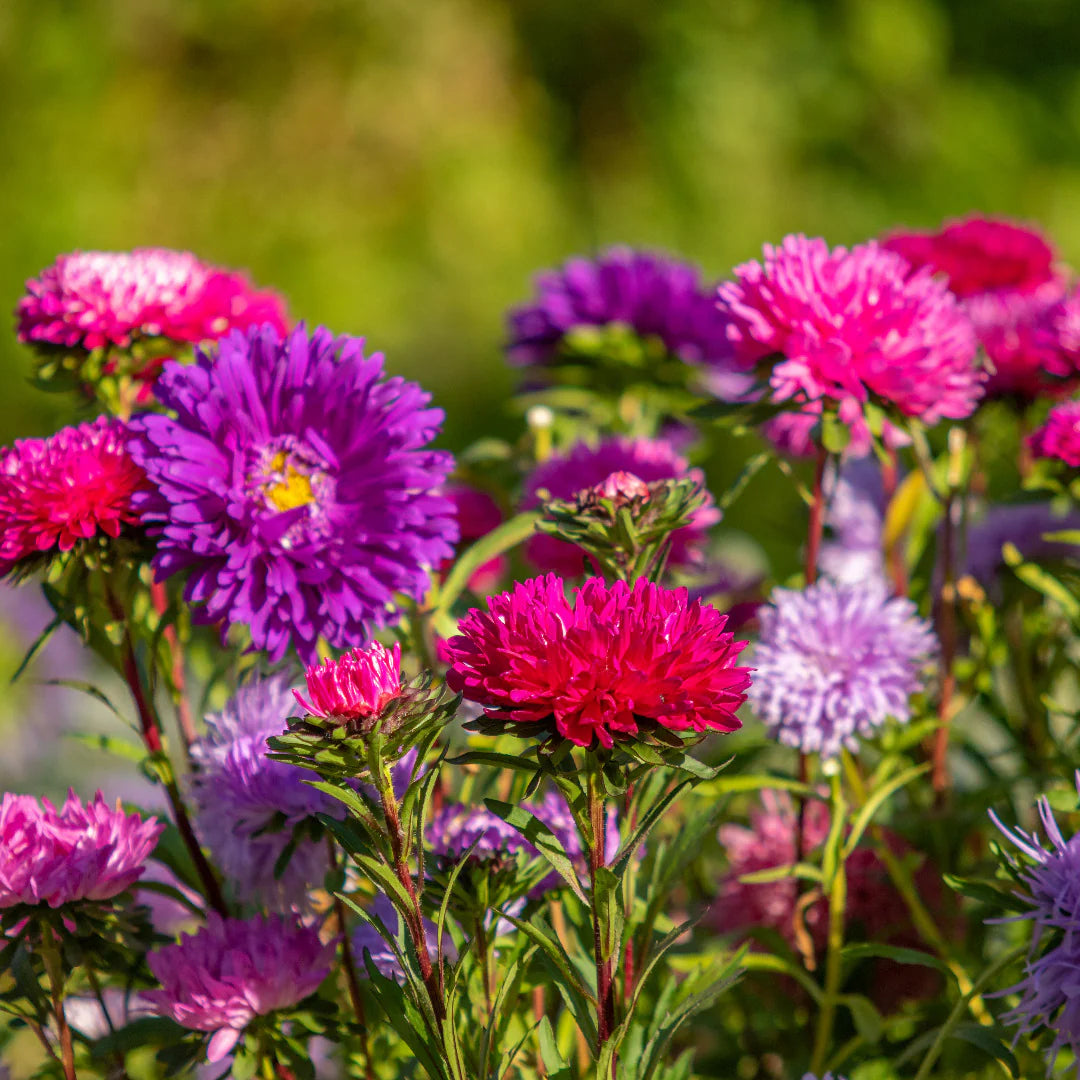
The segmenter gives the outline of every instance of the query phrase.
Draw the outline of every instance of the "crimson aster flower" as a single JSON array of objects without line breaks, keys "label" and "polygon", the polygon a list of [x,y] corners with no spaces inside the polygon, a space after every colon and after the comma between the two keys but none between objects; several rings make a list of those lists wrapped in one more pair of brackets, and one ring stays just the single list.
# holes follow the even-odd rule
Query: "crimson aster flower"
[{"label": "crimson aster flower", "polygon": [[287,324],[283,301],[274,293],[256,290],[244,275],[206,264],[189,253],[146,247],[128,253],[78,252],[61,256],[36,278],[27,282],[27,291],[16,309],[19,341],[90,350],[109,345],[127,347],[136,338],[161,337],[180,342],[197,342],[219,339],[230,331],[268,323],[283,334]]},{"label": "crimson aster flower", "polygon": [[510,337],[507,350],[511,363],[519,366],[554,363],[572,331],[585,327],[626,326],[643,339],[658,339],[669,354],[689,363],[724,363],[732,352],[726,336],[726,321],[714,304],[710,288],[702,283],[696,267],[658,254],[619,247],[594,258],[573,258],[561,268],[538,275],[535,300],[510,312]]},{"label": "crimson aster flower", "polygon": [[5,794],[0,801],[0,909],[22,904],[45,904],[53,908],[80,900],[102,901],[121,894],[138,880],[163,828],[154,818],[144,820],[136,814],[126,814],[118,802],[114,807],[106,804],[101,793],[85,804],[72,791],[59,811],[48,799],[37,800],[25,795]]},{"label": "crimson aster flower", "polygon": [[194,365],[167,364],[154,393],[176,416],[148,414],[134,420],[132,449],[161,494],[145,499],[145,518],[159,542],[154,567],[159,580],[184,570],[188,575],[184,594],[198,623],[249,626],[253,645],[277,661],[293,646],[306,664],[314,661],[320,636],[338,650],[368,642],[374,629],[395,619],[400,594],[421,599],[429,584],[431,568],[450,555],[457,535],[453,504],[440,490],[454,462],[450,454],[426,448],[442,422],[442,411],[426,407],[430,397],[414,383],[383,377],[382,355],[363,356],[363,340],[300,326],[283,340],[270,327],[229,335],[214,352],[200,352]]},{"label": "crimson aster flower", "polygon": [[145,472],[127,451],[128,430],[122,422],[104,416],[78,426],[65,428],[48,438],[16,440],[13,447],[0,451],[0,572],[6,572],[31,557],[70,551],[76,544],[102,536],[116,539],[124,528],[141,522],[136,499],[149,488]]},{"label": "crimson aster flower", "polygon": [[820,401],[833,403],[841,420],[850,425],[856,440],[868,437],[862,407],[873,398],[927,424],[970,416],[982,394],[982,374],[975,368],[975,335],[970,321],[946,286],[925,269],[912,273],[905,260],[873,242],[851,248],[828,248],[824,240],[788,235],[779,247],[765,245],[763,262],[750,262],[735,268],[735,280],[719,286],[718,303],[732,321],[730,331],[738,360],[746,367],[778,357],[768,377],[774,402],[791,401],[794,407]]},{"label": "crimson aster flower", "polygon": [[334,720],[339,723],[378,717],[387,704],[401,693],[400,668],[401,648],[396,642],[390,650],[377,641],[366,648],[357,647],[337,660],[326,658],[323,663],[308,667],[305,675],[308,693],[307,699],[297,690],[293,691],[295,699],[310,715]]},{"label": "crimson aster flower", "polygon": [[735,663],[745,643],[724,632],[727,617],[700,601],[689,602],[686,589],[667,589],[640,578],[632,587],[620,581],[608,586],[600,577],[587,580],[568,602],[563,581],[553,574],[516,584],[512,591],[488,599],[487,610],[472,609],[460,623],[460,634],[447,642],[446,651],[452,665],[446,677],[451,689],[485,708],[486,716],[520,724],[524,738],[532,725],[553,723],[558,734],[583,747],[595,740],[605,747],[638,734],[642,720],[675,731],[735,731],[741,724],[734,714],[745,699],[751,670]]},{"label": "crimson aster flower", "polygon": [[749,693],[752,706],[774,738],[805,753],[818,752],[824,757],[837,757],[842,747],[857,748],[856,735],[867,736],[891,717],[905,723],[910,715],[910,696],[921,687],[920,672],[936,650],[936,641],[928,623],[917,616],[914,604],[905,598],[890,597],[883,580],[841,586],[823,578],[805,590],[774,589],[770,604],[759,608],[760,637],[754,651],[755,677]]},{"label": "crimson aster flower", "polygon": [[1052,408],[1043,426],[1029,436],[1028,441],[1035,457],[1054,459],[1058,460],[1073,468],[1080,467],[1080,402],[1069,402]]},{"label": "crimson aster flower", "polygon": [[144,992],[143,997],[155,1011],[190,1029],[213,1033],[207,1048],[207,1060],[217,1063],[234,1048],[245,1028],[257,1017],[289,1008],[315,992],[330,973],[337,942],[321,943],[317,929],[291,918],[258,916],[247,920],[223,918],[211,912],[205,925],[192,935],[183,935],[179,942],[149,953],[147,964],[163,989]]},{"label": "crimson aster flower", "polygon": [[[629,473],[645,484],[666,480],[691,479],[703,485],[705,477],[701,469],[693,468],[667,441],[642,438],[609,437],[595,446],[579,441],[564,454],[555,454],[537,466],[526,480],[523,507],[528,510],[541,504],[541,490],[554,499],[567,500],[588,489],[602,487],[614,473]],[[585,564],[583,552],[572,544],[551,535],[536,534],[526,544],[526,556],[537,568],[571,577],[581,575]],[[692,565],[699,560],[708,529],[721,519],[721,514],[712,503],[711,495],[708,501],[695,515],[691,524],[671,534],[672,546],[669,561],[676,566]]]}]

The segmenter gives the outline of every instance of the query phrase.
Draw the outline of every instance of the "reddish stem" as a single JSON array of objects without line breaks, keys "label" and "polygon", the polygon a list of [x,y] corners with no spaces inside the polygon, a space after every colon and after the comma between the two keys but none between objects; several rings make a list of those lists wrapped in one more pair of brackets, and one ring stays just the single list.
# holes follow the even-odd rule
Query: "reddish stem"
[{"label": "reddish stem", "polygon": [[[890,543],[886,552],[886,562],[896,596],[906,596],[908,591],[907,573],[900,538],[900,536]],[[897,455],[895,449],[887,448],[887,460],[882,469],[883,490],[886,506],[890,507],[898,487],[899,472]]]},{"label": "reddish stem", "polygon": [[[191,746],[197,737],[190,706],[186,692],[186,676],[183,649],[178,637],[175,625],[168,625],[164,631],[164,637],[169,649],[171,664],[171,675],[176,694],[176,711],[178,724],[189,761]],[[168,608],[168,597],[163,583],[155,582],[151,587],[151,596],[158,616],[163,618]]]},{"label": "reddish stem", "polygon": [[947,757],[951,723],[952,701],[955,690],[954,662],[956,649],[955,529],[953,519],[955,498],[951,491],[946,499],[941,552],[943,571],[942,583],[937,611],[937,627],[941,650],[942,683],[938,709],[939,725],[935,735],[932,756],[932,784],[939,802],[943,799],[949,785],[949,777]]},{"label": "reddish stem", "polygon": [[589,857],[592,917],[594,936],[594,952],[597,980],[597,1024],[598,1042],[601,1049],[610,1038],[615,1028],[615,988],[611,958],[604,959],[599,914],[596,907],[596,883],[599,870],[605,865],[604,852],[604,840],[606,832],[606,806],[603,798],[596,795],[594,778],[590,775],[588,794],[591,832],[588,853]]}]

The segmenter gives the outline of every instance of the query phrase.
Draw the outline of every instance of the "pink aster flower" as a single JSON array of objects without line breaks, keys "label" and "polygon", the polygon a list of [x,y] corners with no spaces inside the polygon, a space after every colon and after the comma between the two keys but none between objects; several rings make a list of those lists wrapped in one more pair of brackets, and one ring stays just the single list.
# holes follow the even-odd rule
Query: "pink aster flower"
[{"label": "pink aster flower", "polygon": [[926,269],[911,273],[906,261],[872,242],[852,248],[828,248],[824,240],[788,235],[779,247],[765,245],[763,262],[750,262],[734,268],[736,280],[719,286],[717,303],[731,318],[730,336],[745,367],[779,355],[769,377],[773,400],[799,403],[832,401],[857,438],[867,437],[863,406],[873,398],[927,424],[969,416],[982,395],[982,375],[975,366],[975,338],[971,323],[947,287]]},{"label": "pink aster flower", "polygon": [[101,416],[95,421],[64,429],[49,438],[17,440],[13,447],[0,451],[0,571],[7,572],[19,561],[37,554],[69,551],[80,541],[100,536],[118,537],[123,527],[140,522],[132,503],[135,495],[149,488],[145,473],[127,453],[128,430],[121,421]]},{"label": "pink aster flower", "polygon": [[113,808],[106,804],[101,793],[85,804],[72,791],[60,811],[47,799],[38,800],[26,795],[5,794],[0,801],[0,909],[22,904],[46,904],[53,908],[79,900],[103,901],[124,892],[138,879],[163,827],[154,819],[125,814],[118,803]]},{"label": "pink aster flower", "polygon": [[199,342],[219,339],[231,330],[269,323],[283,335],[288,325],[284,305],[276,294],[255,289],[244,275],[206,264],[189,253],[148,247],[127,253],[79,252],[61,256],[37,278],[27,282],[27,292],[16,307],[19,341],[90,350],[109,345],[127,347],[136,337],[161,337],[180,342]]},{"label": "pink aster flower", "polygon": [[1057,459],[1074,468],[1080,467],[1080,402],[1069,402],[1052,408],[1044,425],[1028,437],[1028,442],[1035,457]]},{"label": "pink aster flower", "polygon": [[296,700],[310,715],[331,719],[339,723],[377,717],[389,702],[400,694],[400,645],[396,642],[390,650],[377,641],[366,648],[357,647],[336,660],[328,658],[321,664],[309,666],[305,674],[310,701],[304,698],[299,691],[293,691]]},{"label": "pink aster flower", "polygon": [[315,991],[331,972],[336,942],[321,943],[317,929],[285,917],[257,917],[246,920],[224,919],[211,912],[205,926],[192,935],[183,935],[178,943],[150,953],[146,961],[163,989],[144,993],[144,997],[157,1012],[190,1029],[213,1033],[206,1052],[209,1062],[218,1062],[233,1049],[247,1025],[256,1017],[294,1006]]},{"label": "pink aster flower", "polygon": [[750,683],[750,669],[735,664],[745,643],[724,632],[727,617],[700,601],[689,602],[686,589],[667,589],[640,578],[632,587],[621,581],[608,586],[601,578],[591,578],[567,600],[563,581],[552,574],[515,585],[514,590],[489,599],[486,611],[472,609],[460,624],[461,633],[446,644],[451,666],[446,678],[452,690],[485,707],[486,715],[524,725],[553,723],[559,734],[577,745],[613,746],[615,738],[636,737],[642,720],[675,731],[733,731],[741,725],[735,714]]}]

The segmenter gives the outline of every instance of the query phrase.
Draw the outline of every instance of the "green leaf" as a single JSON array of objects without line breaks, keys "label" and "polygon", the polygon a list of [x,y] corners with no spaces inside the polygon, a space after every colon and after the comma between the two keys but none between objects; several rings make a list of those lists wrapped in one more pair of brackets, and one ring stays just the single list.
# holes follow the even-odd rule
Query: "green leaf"
[{"label": "green leaf", "polygon": [[68,732],[64,737],[88,747],[123,759],[141,765],[147,755],[146,750],[142,745],[126,740],[103,734]]},{"label": "green leaf", "polygon": [[903,964],[931,967],[952,978],[952,973],[947,965],[935,956],[929,953],[914,949],[875,943],[859,943],[846,946],[842,953],[843,959],[854,963],[870,958],[888,959]]},{"label": "green leaf", "polygon": [[65,621],[62,616],[56,615],[42,631],[30,646],[24,655],[16,670],[9,680],[9,684],[14,684],[24,672],[40,649],[46,644],[53,634]]},{"label": "green leaf", "polygon": [[485,805],[495,814],[516,829],[552,866],[582,901],[587,902],[573,863],[562,844],[547,825],[526,809],[493,799],[484,799]]},{"label": "green leaf", "polygon": [[664,795],[649,808],[632,834],[622,845],[616,855],[611,868],[620,881],[625,873],[630,861],[671,804],[694,781],[684,780]]},{"label": "green leaf", "polygon": [[824,880],[822,870],[811,864],[801,863],[772,867],[742,875],[738,878],[739,884],[767,884],[792,878],[820,883]]},{"label": "green leaf", "polygon": [[570,959],[559,940],[539,917],[534,917],[530,924],[505,911],[499,911],[499,915],[512,923],[516,928],[527,936],[555,965],[560,974],[570,987],[593,1005],[596,1005],[595,993],[583,984],[576,972]]},{"label": "green leaf", "polygon": [[773,453],[769,451],[763,451],[750,457],[730,487],[716,501],[717,508],[722,512],[727,510],[739,498],[758,471],[774,457]]},{"label": "green leaf", "polygon": [[144,1046],[165,1046],[179,1041],[187,1034],[187,1030],[171,1019],[164,1017],[139,1017],[123,1027],[97,1040],[92,1044],[91,1055],[96,1060],[101,1060],[118,1053],[126,1053]]},{"label": "green leaf", "polygon": [[570,1066],[559,1050],[549,1018],[545,1014],[539,1023],[537,1032],[541,1059],[550,1080],[568,1080],[571,1075]]},{"label": "green leaf", "polygon": [[874,815],[893,793],[929,771],[931,767],[931,763],[924,763],[908,769],[894,777],[873,791],[854,819],[844,849],[844,858],[848,857],[855,849],[864,832],[870,825]]},{"label": "green leaf", "polygon": [[1014,544],[1006,542],[1001,551],[1006,563],[1021,580],[1037,591],[1058,603],[1072,621],[1080,620],[1080,600],[1055,576],[1033,563],[1023,561],[1023,556]]},{"label": "green leaf", "polygon": [[875,1006],[866,997],[856,994],[845,994],[836,999],[850,1011],[857,1033],[870,1046],[876,1045],[882,1038],[884,1025],[881,1015]]},{"label": "green leaf", "polygon": [[999,1026],[987,1027],[972,1023],[957,1026],[952,1030],[952,1035],[982,1050],[989,1056],[1005,1064],[1012,1076],[1017,1077],[1021,1076],[1018,1062]]}]

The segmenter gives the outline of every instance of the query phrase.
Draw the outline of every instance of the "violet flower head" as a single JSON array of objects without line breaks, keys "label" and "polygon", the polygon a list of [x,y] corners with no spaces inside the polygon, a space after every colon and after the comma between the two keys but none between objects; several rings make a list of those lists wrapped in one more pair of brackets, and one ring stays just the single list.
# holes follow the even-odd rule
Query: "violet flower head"
[{"label": "violet flower head", "polygon": [[[355,964],[363,973],[365,952],[369,954],[376,970],[384,976],[400,983],[404,981],[404,973],[396,953],[375,927],[363,920],[357,925],[350,939]],[[381,892],[370,905],[370,914],[379,919],[390,934],[396,939],[400,931],[400,917],[392,902]],[[424,918],[423,923],[425,940],[430,953],[433,957],[438,955],[438,938],[437,927],[430,919]],[[450,935],[445,933],[443,943],[444,954],[454,956],[454,948]]]},{"label": "violet flower head", "polygon": [[723,364],[732,353],[727,338],[727,320],[716,308],[710,287],[702,283],[697,267],[653,253],[617,247],[595,258],[572,258],[562,268],[545,272],[536,279],[536,299],[510,312],[507,353],[514,366],[555,363],[568,333],[583,327],[627,326],[643,339],[658,339],[669,354],[691,364]]},{"label": "violet flower head", "polygon": [[0,450],[0,572],[6,573],[22,561],[37,556],[69,551],[81,542],[98,537],[117,538],[125,528],[140,524],[140,513],[136,504],[149,488],[146,474],[127,451],[128,431],[122,421],[103,416],[91,422],[63,429],[48,438],[16,440],[12,448]]},{"label": "violet flower head", "polygon": [[246,920],[223,918],[211,912],[205,926],[192,935],[183,935],[179,942],[148,954],[148,967],[163,988],[142,995],[155,1011],[190,1029],[213,1033],[206,1054],[209,1061],[218,1062],[234,1048],[245,1028],[257,1017],[294,1006],[316,991],[331,972],[336,942],[321,943],[317,928],[306,926],[292,918],[260,916]]},{"label": "violet flower head", "polygon": [[1017,1028],[1017,1037],[1044,1029],[1053,1036],[1046,1053],[1048,1076],[1060,1051],[1066,1048],[1075,1056],[1080,1056],[1080,834],[1065,839],[1045,797],[1036,801],[1039,815],[1049,846],[1049,851],[1037,835],[1006,827],[992,811],[990,817],[1005,836],[1027,859],[1027,863],[1010,857],[1016,867],[1022,867],[1021,878],[1027,891],[1018,894],[1029,910],[1007,919],[1029,921],[1032,925],[1032,941],[1022,981],[1002,993],[1020,995],[1020,1002],[1001,1019]]},{"label": "violet flower head", "polygon": [[0,802],[0,908],[44,904],[52,908],[81,900],[102,901],[124,892],[138,880],[163,828],[154,818],[144,820],[136,814],[126,814],[118,803],[109,807],[100,792],[85,804],[71,791],[59,811],[48,799],[37,800],[25,795],[4,794]]},{"label": "violet flower head", "polygon": [[255,289],[244,275],[209,265],[189,253],[156,248],[142,248],[128,253],[78,252],[61,256],[35,279],[27,281],[27,291],[16,308],[19,341],[89,350],[107,346],[127,347],[136,338],[162,337],[179,342],[197,342],[219,339],[231,330],[267,324],[284,334],[287,325],[284,303],[276,294]]},{"label": "violet flower head", "polygon": [[427,408],[428,396],[416,385],[397,378],[384,379],[382,355],[363,356],[363,340],[300,326],[284,339],[268,327],[224,338],[216,353],[200,352],[193,366],[168,363],[154,389],[157,396],[176,416],[142,415],[132,424],[140,436],[131,446],[161,494],[146,499],[145,518],[159,542],[154,567],[159,580],[184,570],[188,575],[184,594],[200,623],[249,626],[253,645],[277,661],[293,646],[306,664],[314,662],[319,636],[339,650],[368,642],[374,629],[394,619],[398,594],[422,598],[432,569],[451,553],[457,534],[453,504],[440,490],[453,464],[450,454],[426,448],[441,423],[442,411]]},{"label": "violet flower head", "polygon": [[[832,1072],[829,1072],[820,1077],[821,1080],[846,1080],[846,1078],[836,1075]],[[820,1080],[814,1074],[806,1073],[801,1080]]]},{"label": "violet flower head", "polygon": [[768,377],[774,402],[792,401],[793,407],[809,402],[832,401],[857,440],[868,437],[863,407],[872,398],[930,426],[944,418],[960,419],[971,414],[982,394],[983,375],[975,366],[975,338],[971,323],[949,290],[926,269],[912,273],[906,261],[872,242],[852,248],[828,248],[824,240],[788,235],[779,247],[765,246],[763,260],[735,267],[735,280],[719,286],[718,303],[733,321],[730,332],[739,361],[747,368],[780,354]]},{"label": "violet flower head", "polygon": [[267,755],[267,738],[282,734],[296,709],[287,676],[279,675],[242,685],[221,713],[207,718],[208,732],[192,746],[192,756],[199,769],[191,777],[196,829],[240,899],[260,901],[275,909],[304,906],[310,888],[321,887],[329,863],[325,845],[307,839],[297,844],[281,877],[275,877],[275,866],[290,840],[293,827],[320,812],[341,817],[341,804],[305,783],[309,773],[289,763],[272,760]]},{"label": "violet flower head", "polygon": [[310,715],[333,720],[338,723],[368,720],[378,717],[387,704],[401,693],[400,665],[401,649],[397,642],[390,650],[377,641],[366,648],[357,647],[336,660],[328,658],[321,664],[312,665],[306,670],[307,699],[297,690],[292,691],[296,700]]},{"label": "violet flower head", "polygon": [[744,644],[725,631],[726,617],[710,606],[689,600],[686,589],[668,589],[639,578],[632,586],[620,581],[608,586],[600,577],[587,580],[568,602],[563,581],[552,574],[515,585],[514,590],[489,599],[486,610],[472,609],[459,624],[460,634],[447,641],[445,651],[451,666],[446,678],[450,688],[484,707],[487,716],[521,725],[523,737],[534,724],[551,721],[559,735],[579,745],[614,746],[614,739],[636,738],[642,718],[676,732],[734,731],[741,725],[735,714],[745,698],[751,670],[736,663]]},{"label": "violet flower head", "polygon": [[1080,402],[1069,402],[1052,408],[1043,426],[1029,436],[1028,441],[1034,456],[1041,458],[1055,459],[1072,468],[1080,468]]},{"label": "violet flower head", "polygon": [[[610,437],[593,446],[580,441],[564,454],[556,454],[537,466],[526,480],[523,507],[528,510],[541,504],[540,490],[546,490],[554,499],[569,500],[580,492],[604,484],[613,473],[627,472],[646,484],[667,480],[691,479],[704,484],[703,471],[693,467],[666,441],[641,438]],[[584,553],[574,545],[551,535],[536,534],[526,544],[526,556],[537,568],[570,577],[581,576],[585,563]],[[689,525],[672,533],[671,564],[679,567],[699,563],[709,528],[721,520],[721,512],[713,505],[711,495]]]},{"label": "violet flower head", "polygon": [[755,672],[750,691],[751,704],[774,738],[805,753],[817,752],[827,759],[838,755],[842,747],[857,748],[856,735],[868,736],[890,717],[905,723],[910,717],[909,697],[921,687],[920,671],[936,651],[936,640],[928,623],[917,615],[915,605],[905,598],[890,598],[882,581],[840,586],[823,579],[803,591],[774,589],[772,603],[759,609],[760,639],[754,650]]},{"label": "violet flower head", "polygon": [[1006,565],[1002,551],[1004,544],[1011,543],[1018,549],[1026,561],[1042,562],[1059,560],[1075,552],[1075,545],[1045,539],[1045,535],[1059,531],[1080,529],[1080,512],[1074,511],[1064,515],[1057,513],[1049,502],[991,505],[981,517],[969,525],[962,574],[971,577],[986,590],[993,586],[999,570]]}]

